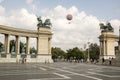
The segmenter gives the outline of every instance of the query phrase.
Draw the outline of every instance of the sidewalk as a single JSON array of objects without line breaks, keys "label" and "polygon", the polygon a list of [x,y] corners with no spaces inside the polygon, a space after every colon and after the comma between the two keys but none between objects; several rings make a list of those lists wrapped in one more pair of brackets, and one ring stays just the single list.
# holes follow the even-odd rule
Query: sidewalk
[{"label": "sidewalk", "polygon": [[105,61],[102,65],[102,62],[101,61],[95,64],[106,66],[115,66],[120,67],[120,60],[112,59],[111,63],[110,65],[109,60],[105,60]]}]

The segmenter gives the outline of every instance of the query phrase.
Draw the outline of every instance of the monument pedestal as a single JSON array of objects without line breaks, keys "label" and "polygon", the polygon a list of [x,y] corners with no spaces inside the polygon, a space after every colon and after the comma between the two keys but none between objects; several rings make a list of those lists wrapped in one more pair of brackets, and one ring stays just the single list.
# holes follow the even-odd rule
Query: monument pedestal
[{"label": "monument pedestal", "polygon": [[114,46],[115,40],[113,31],[102,31],[100,37],[99,36],[100,42],[100,59],[105,58],[103,59],[115,58],[115,51]]},{"label": "monument pedestal", "polygon": [[52,34],[49,27],[39,27],[38,30],[38,35],[37,44],[38,42],[37,49],[38,52],[37,53],[37,62],[51,63],[53,62],[51,52],[51,44]]}]

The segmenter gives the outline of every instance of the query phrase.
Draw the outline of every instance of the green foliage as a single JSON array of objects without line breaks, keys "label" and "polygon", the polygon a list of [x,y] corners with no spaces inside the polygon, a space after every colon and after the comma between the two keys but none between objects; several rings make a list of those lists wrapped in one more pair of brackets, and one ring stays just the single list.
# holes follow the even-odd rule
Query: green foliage
[{"label": "green foliage", "polygon": [[84,59],[84,53],[77,47],[75,47],[75,48],[67,50],[67,59],[73,58],[78,59]]},{"label": "green foliage", "polygon": [[[86,50],[85,51],[81,51],[78,47],[72,48],[72,49],[68,49],[68,50],[66,50],[66,53],[63,50],[61,50],[61,48],[57,48],[56,46],[55,48],[52,48],[52,57],[53,59],[67,59],[70,60],[72,58],[72,59],[80,60],[80,59],[84,59],[87,60],[87,57],[88,57],[88,51]],[[97,44],[95,44],[93,45],[91,44],[90,46],[90,57],[94,59],[98,59],[99,58],[99,46],[97,46]],[[91,53],[93,53],[91,54]],[[92,46],[91,45],[92,45]]]},{"label": "green foliage", "polygon": [[87,51],[83,51],[83,54],[84,58],[82,59],[87,60],[88,56],[88,51],[86,50]]},{"label": "green foliage", "polygon": [[95,60],[99,59],[100,52],[99,47],[96,43],[92,43],[92,45],[91,43],[89,47],[91,48],[89,48],[90,56],[91,59],[97,59]]},{"label": "green foliage", "polygon": [[60,48],[55,47],[54,49],[53,46],[51,51],[52,55],[52,59],[59,59],[57,58],[61,59],[65,59],[66,57],[66,53]]}]

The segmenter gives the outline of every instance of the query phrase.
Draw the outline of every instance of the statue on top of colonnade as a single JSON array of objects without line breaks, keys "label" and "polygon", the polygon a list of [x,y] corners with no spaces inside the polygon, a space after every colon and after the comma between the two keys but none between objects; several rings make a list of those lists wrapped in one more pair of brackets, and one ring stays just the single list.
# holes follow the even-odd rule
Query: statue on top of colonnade
[{"label": "statue on top of colonnade", "polygon": [[51,19],[46,19],[44,23],[43,24],[42,20],[40,15],[38,18],[37,16],[38,25],[37,23],[38,28],[41,27],[49,27],[49,29],[52,25],[51,21],[49,20]]},{"label": "statue on top of colonnade", "polygon": [[114,30],[114,29],[108,21],[105,26],[103,23],[98,24],[100,25],[100,29],[103,31],[109,31],[113,32]]}]

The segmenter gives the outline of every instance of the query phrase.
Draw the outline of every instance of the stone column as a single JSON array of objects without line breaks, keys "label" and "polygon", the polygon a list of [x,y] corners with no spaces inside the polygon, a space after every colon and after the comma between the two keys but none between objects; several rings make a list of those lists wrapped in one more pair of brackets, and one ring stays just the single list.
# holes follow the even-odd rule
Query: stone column
[{"label": "stone column", "polygon": [[5,53],[9,53],[10,46],[9,35],[10,34],[5,34],[5,43],[4,41],[5,47]]},{"label": "stone column", "polygon": [[48,38],[48,54],[51,54],[51,38]]},{"label": "stone column", "polygon": [[37,54],[40,54],[40,49],[39,51],[40,48],[40,44],[39,46],[40,42],[40,37],[38,37],[37,40]]},{"label": "stone column", "polygon": [[105,52],[106,56],[108,55],[107,46],[108,48],[107,44],[108,46],[107,41],[107,40],[106,38],[105,45]]},{"label": "stone column", "polygon": [[19,36],[16,36],[16,40],[15,47],[15,53],[17,54],[21,53],[19,52],[20,50],[20,43]]},{"label": "stone column", "polygon": [[30,52],[30,48],[29,43],[30,43],[29,39],[31,38],[27,37],[26,38],[26,54],[29,54]]},{"label": "stone column", "polygon": [[120,41],[118,41],[118,53],[120,56]]},{"label": "stone column", "polygon": [[100,41],[100,56],[102,56],[103,55],[102,50],[102,41]]},{"label": "stone column", "polygon": [[105,57],[106,53],[106,50],[105,39],[103,42],[103,54]]}]

